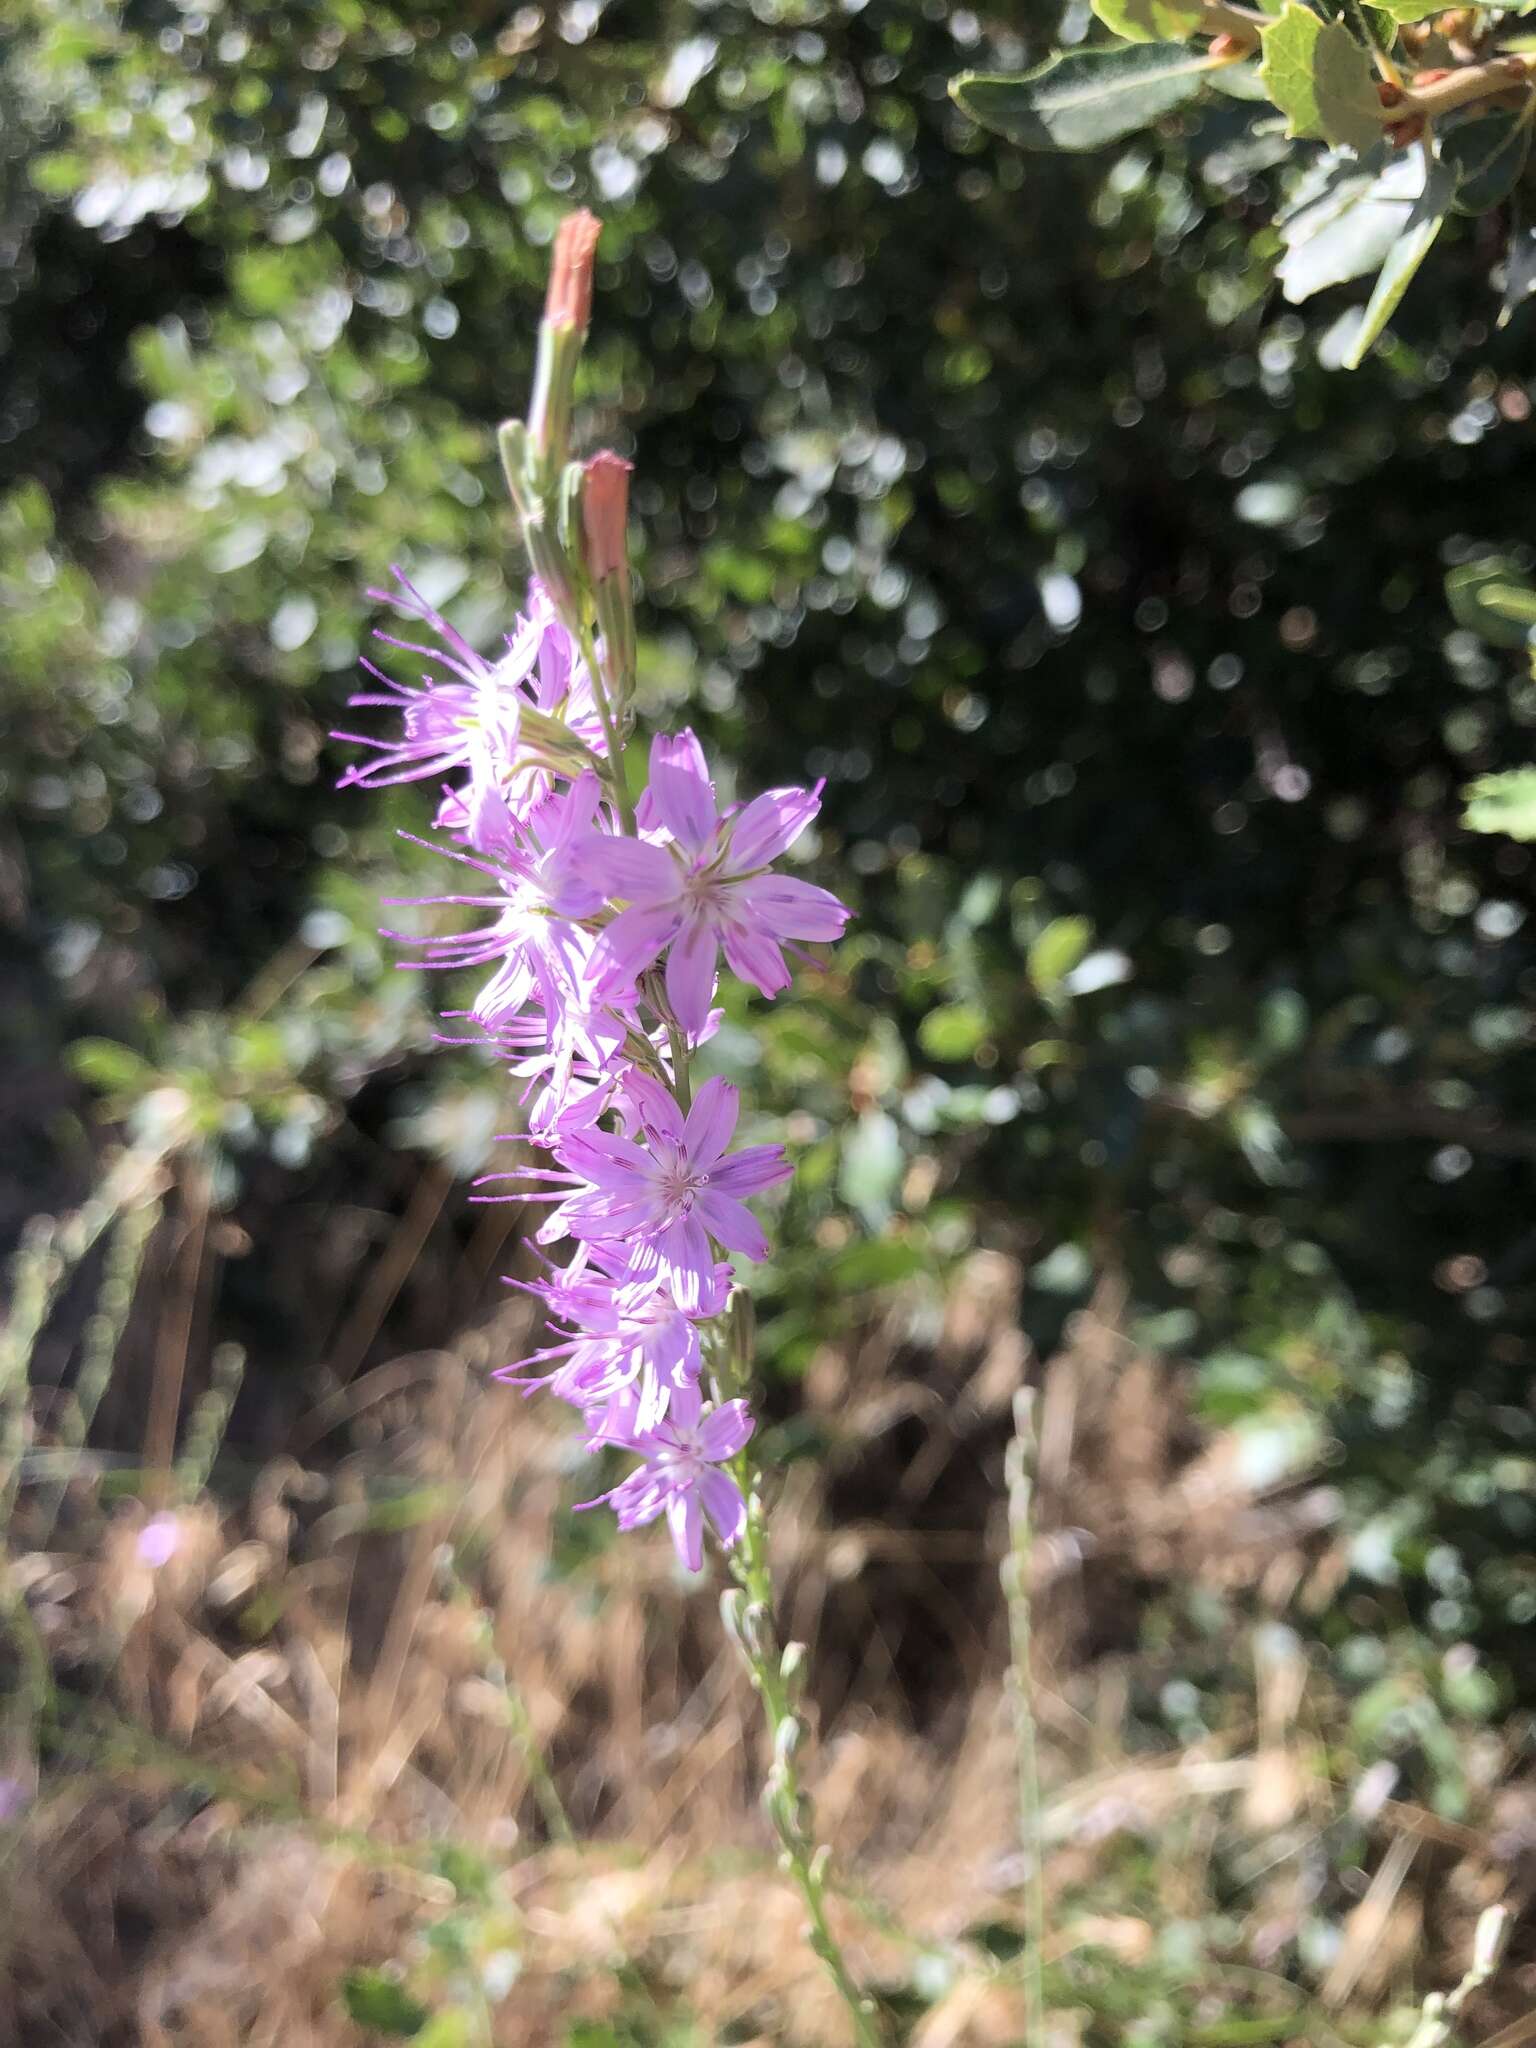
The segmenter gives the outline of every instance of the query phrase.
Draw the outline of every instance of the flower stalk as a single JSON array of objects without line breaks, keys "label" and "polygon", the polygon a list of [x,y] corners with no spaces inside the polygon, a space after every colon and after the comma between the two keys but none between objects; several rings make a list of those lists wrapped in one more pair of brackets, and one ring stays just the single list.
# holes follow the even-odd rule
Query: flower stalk
[{"label": "flower stalk", "polygon": [[637,648],[627,531],[630,464],[609,450],[575,463],[570,445],[575,380],[590,313],[598,222],[573,214],[557,234],[529,418],[500,428],[499,450],[534,580],[528,610],[495,662],[470,649],[402,577],[403,604],[444,643],[421,690],[392,683],[356,702],[401,711],[405,730],[394,740],[347,734],[374,756],[347,779],[367,784],[456,774],[436,820],[465,876],[465,893],[435,899],[481,912],[477,928],[415,942],[423,964],[490,968],[466,1015],[527,1085],[528,1135],[547,1162],[501,1174],[521,1200],[550,1205],[536,1242],[572,1244],[566,1263],[525,1286],[546,1309],[551,1341],[495,1377],[549,1389],[581,1411],[590,1450],[634,1453],[640,1465],[586,1507],[611,1505],[624,1531],[665,1517],[684,1568],[700,1571],[708,1527],[737,1578],[724,1612],[762,1702],[772,1752],[763,1805],[807,1912],[809,1941],[844,2001],[859,2048],[878,2048],[881,2034],[827,1921],[826,1862],[798,1776],[804,1648],[775,1642],[762,1480],[749,1454],[750,1311],[728,1260],[763,1258],[768,1239],[746,1202],[792,1172],[780,1145],[733,1145],[738,1092],[718,1076],[694,1085],[692,1058],[720,1022],[715,1002],[721,966],[770,998],[790,986],[785,943],[836,939],[849,914],[833,895],[774,867],[816,814],[820,790],[778,789],[720,811],[703,751],[691,731],[652,740],[646,789],[637,804],[629,775]]}]

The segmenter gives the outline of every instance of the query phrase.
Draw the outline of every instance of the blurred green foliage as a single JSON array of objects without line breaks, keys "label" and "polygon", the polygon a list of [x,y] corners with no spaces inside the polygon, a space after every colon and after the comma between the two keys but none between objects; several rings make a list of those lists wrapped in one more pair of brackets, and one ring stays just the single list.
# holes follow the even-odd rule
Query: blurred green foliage
[{"label": "blurred green foliage", "polygon": [[[608,0],[516,9],[412,0],[13,0],[0,33],[0,352],[0,902],[16,947],[0,1018],[7,1068],[7,1221],[77,1190],[90,1168],[85,1081],[130,1120],[175,1110],[239,1204],[252,1158],[273,1161],[282,1200],[319,1201],[350,1168],[349,1123],[474,1173],[507,1112],[474,1055],[432,1056],[426,994],[376,939],[377,899],[432,861],[391,833],[424,822],[425,800],[334,794],[336,723],[391,560],[487,642],[518,596],[491,436],[525,394],[547,242],[561,212],[589,200],[606,218],[583,432],[635,456],[650,714],[702,722],[749,787],[808,774],[828,779],[820,855],[862,912],[831,973],[771,1011],[733,1012],[716,1052],[798,1147],[796,1210],[760,1292],[768,1357],[791,1377],[850,1301],[994,1242],[1026,1258],[1029,1333],[1049,1346],[1106,1266],[1127,1274],[1139,1338],[1197,1363],[1201,1411],[1241,1430],[1266,1480],[1331,1459],[1355,1532],[1355,1576],[1319,1627],[1370,1731],[1447,1808],[1436,1719],[1490,1708],[1446,1690],[1477,1644],[1530,1700],[1536,1591],[1535,1237],[1527,1199],[1536,1134],[1527,845],[1462,826],[1462,785],[1529,762],[1536,690],[1523,662],[1447,610],[1444,573],[1496,551],[1526,574],[1531,390],[1526,341],[1494,329],[1477,223],[1448,225],[1433,270],[1359,377],[1330,374],[1330,298],[1285,308],[1270,289],[1276,152],[1235,102],[1180,115],[1103,159],[1029,160],[964,121],[945,93],[955,68],[1013,69],[1044,53],[1007,21],[938,0]],[[254,1385],[295,1358],[290,1321],[246,1328]]]}]

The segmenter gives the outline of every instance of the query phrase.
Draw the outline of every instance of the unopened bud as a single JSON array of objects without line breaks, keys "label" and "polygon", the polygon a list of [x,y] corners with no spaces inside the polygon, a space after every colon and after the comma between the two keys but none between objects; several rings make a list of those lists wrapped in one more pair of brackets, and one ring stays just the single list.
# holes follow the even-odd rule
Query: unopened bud
[{"label": "unopened bud", "polygon": [[602,224],[590,211],[583,209],[563,218],[556,233],[544,315],[547,324],[557,327],[571,326],[584,333],[590,321],[593,267]]},{"label": "unopened bud", "polygon": [[1416,115],[1391,125],[1386,129],[1386,139],[1392,148],[1401,150],[1411,146],[1423,136],[1425,129],[1425,118],[1421,115]]},{"label": "unopened bud", "polygon": [[1441,81],[1452,75],[1449,67],[1431,67],[1417,71],[1412,75],[1411,84],[1415,90]]},{"label": "unopened bud", "polygon": [[1390,109],[1402,103],[1404,95],[1401,85],[1391,81],[1379,81],[1375,88],[1378,99],[1382,107]]},{"label": "unopened bud", "polygon": [[585,465],[581,509],[588,572],[595,583],[628,575],[627,532],[628,493],[632,464],[606,449],[593,456]]},{"label": "unopened bud", "polygon": [[1213,38],[1208,48],[1209,57],[1218,62],[1228,63],[1238,61],[1250,54],[1254,46],[1251,40],[1232,33],[1224,32]]}]

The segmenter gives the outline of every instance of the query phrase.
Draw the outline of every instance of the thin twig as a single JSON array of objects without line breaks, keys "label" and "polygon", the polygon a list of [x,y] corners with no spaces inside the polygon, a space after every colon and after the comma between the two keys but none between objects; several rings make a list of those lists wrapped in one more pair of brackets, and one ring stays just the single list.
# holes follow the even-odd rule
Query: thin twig
[{"label": "thin twig", "polygon": [[1033,1625],[1031,1579],[1034,1532],[1034,1486],[1038,1449],[1034,1418],[1035,1390],[1021,1387],[1013,1402],[1014,1432],[1005,1457],[1009,1540],[1001,1575],[1008,1615],[1010,1644],[1008,1686],[1015,1731],[1020,1848],[1026,1864],[1025,1883],[1026,1952],[1024,1966],[1026,2048],[1045,2048],[1044,1952],[1046,1933],[1044,1874],[1045,1847],[1032,1676]]}]

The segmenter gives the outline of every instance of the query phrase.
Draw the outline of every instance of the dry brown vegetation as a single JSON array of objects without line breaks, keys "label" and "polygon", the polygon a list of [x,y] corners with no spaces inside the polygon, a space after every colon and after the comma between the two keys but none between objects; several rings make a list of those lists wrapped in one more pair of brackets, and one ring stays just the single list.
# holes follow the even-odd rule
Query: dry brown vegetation
[{"label": "dry brown vegetation", "polygon": [[[502,1301],[445,1349],[403,1355],[333,1389],[243,1487],[181,1513],[177,1554],[154,1569],[135,1550],[147,1507],[103,1494],[104,1465],[81,1471],[50,1534],[24,1492],[10,1567],[25,1610],[3,1761],[30,1802],[4,1839],[0,2042],[104,2048],[363,2042],[338,1993],[349,1969],[404,1964],[419,1985],[447,1967],[427,1937],[463,1910],[444,1845],[474,1856],[487,1879],[464,1938],[504,1992],[481,2017],[497,2045],[559,2043],[583,2016],[691,2014],[698,2033],[616,2032],[615,2040],[838,2042],[844,2026],[766,1854],[754,1702],[722,1647],[713,1599],[677,1578],[663,1539],[598,1546],[569,1570],[570,1443],[556,1414],[485,1382],[516,1347],[523,1307]],[[787,1467],[776,1522],[785,1629],[810,1643],[820,1732],[810,1780],[845,1883],[840,1930],[866,1978],[903,1995],[915,2048],[1018,2042],[1023,2003],[1008,1956],[1022,1878],[998,1563],[1006,1537],[1002,1466],[1014,1391],[1028,1377],[1041,1391],[1034,1598],[1052,1956],[1083,1965],[1083,1995],[1052,1997],[1055,2045],[1121,2038],[1094,2014],[1094,1972],[1157,1987],[1166,1928],[1223,1911],[1237,1926],[1209,2012],[1235,1984],[1275,2041],[1376,2041],[1359,2016],[1459,1976],[1478,1909],[1529,1887],[1536,1806],[1512,1737],[1479,1755],[1475,1821],[1454,1825],[1384,1794],[1362,1808],[1369,1870],[1309,2020],[1280,1971],[1319,1888],[1348,1773],[1328,1747],[1331,1709],[1294,1634],[1257,1627],[1225,1646],[1237,1676],[1230,1722],[1183,1749],[1132,1736],[1135,1699],[1178,1667],[1141,1626],[1171,1585],[1210,1593],[1255,1623],[1315,1612],[1335,1597],[1343,1571],[1334,1494],[1314,1475],[1255,1492],[1230,1443],[1189,1424],[1176,1365],[1130,1348],[1108,1283],[1056,1359],[1031,1361],[1017,1324],[1018,1268],[1000,1254],[974,1256],[932,1329],[902,1296],[816,1360],[803,1394],[832,1448]],[[1475,2009],[1475,2040],[1535,2041],[1536,1956],[1518,1934],[1508,1969]]]}]

